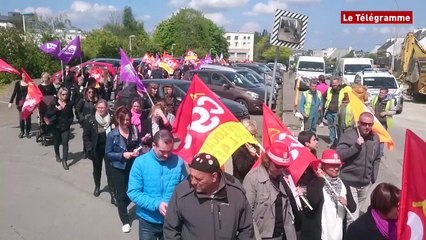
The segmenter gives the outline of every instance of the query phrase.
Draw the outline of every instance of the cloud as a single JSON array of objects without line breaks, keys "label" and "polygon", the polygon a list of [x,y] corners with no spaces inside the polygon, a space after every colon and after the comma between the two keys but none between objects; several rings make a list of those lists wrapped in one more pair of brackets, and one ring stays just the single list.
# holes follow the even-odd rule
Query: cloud
[{"label": "cloud", "polygon": [[345,35],[349,35],[350,34],[350,30],[346,28],[344,29],[343,30],[343,34]]},{"label": "cloud", "polygon": [[218,12],[214,13],[205,13],[204,16],[205,17],[211,20],[215,23],[220,26],[224,26],[230,23],[231,21],[226,18],[222,13]]},{"label": "cloud", "polygon": [[245,23],[245,24],[241,26],[240,31],[243,32],[252,32],[259,31],[261,30],[261,26],[257,23],[253,22],[249,22]]},{"label": "cloud", "polygon": [[145,15],[141,16],[137,16],[136,17],[135,16],[136,20],[145,22],[146,21],[150,20],[152,17],[149,15]]},{"label": "cloud", "polygon": [[168,4],[170,6],[180,8],[180,7],[184,7],[186,5],[187,1],[188,0],[170,0]]},{"label": "cloud", "polygon": [[266,3],[259,2],[257,3],[253,6],[251,11],[243,13],[246,15],[252,16],[260,14],[265,14],[274,13],[276,9],[282,9],[284,10],[288,8],[288,4],[311,4],[318,3],[322,0],[268,0],[268,2]]},{"label": "cloud", "polygon": [[367,28],[365,27],[358,27],[357,32],[358,34],[362,34],[366,32],[367,30]]},{"label": "cloud", "polygon": [[253,6],[252,11],[243,13],[246,15],[254,16],[253,15],[273,13],[277,10],[275,9],[287,9],[287,5],[284,1],[278,0],[269,0],[266,4],[264,3],[257,3]]},{"label": "cloud", "polygon": [[189,0],[191,1],[183,0],[170,0],[168,4],[171,6],[176,7],[188,7],[193,8],[199,10],[205,10],[207,11],[213,8],[217,9],[221,9],[232,8],[240,7],[246,4],[250,0]]}]

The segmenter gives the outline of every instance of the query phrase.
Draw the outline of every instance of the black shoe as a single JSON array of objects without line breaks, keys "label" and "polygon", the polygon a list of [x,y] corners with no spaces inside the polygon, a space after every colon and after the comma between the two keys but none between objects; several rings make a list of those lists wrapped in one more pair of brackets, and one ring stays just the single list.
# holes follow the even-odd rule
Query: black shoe
[{"label": "black shoe", "polygon": [[96,198],[97,197],[99,196],[101,192],[100,191],[100,187],[99,186],[95,186],[95,188],[93,194]]},{"label": "black shoe", "polygon": [[62,160],[62,165],[65,170],[69,170],[69,168],[67,164],[65,159]]},{"label": "black shoe", "polygon": [[57,162],[61,162],[61,160],[59,154],[57,154],[55,155],[56,161]]},{"label": "black shoe", "polygon": [[23,138],[24,136],[24,132],[21,132],[18,136],[19,138]]},{"label": "black shoe", "polygon": [[114,194],[110,192],[111,200],[110,199],[111,204],[115,205],[116,206],[117,206],[117,202]]},{"label": "black shoe", "polygon": [[31,137],[30,133],[26,133],[26,138],[30,139]]}]

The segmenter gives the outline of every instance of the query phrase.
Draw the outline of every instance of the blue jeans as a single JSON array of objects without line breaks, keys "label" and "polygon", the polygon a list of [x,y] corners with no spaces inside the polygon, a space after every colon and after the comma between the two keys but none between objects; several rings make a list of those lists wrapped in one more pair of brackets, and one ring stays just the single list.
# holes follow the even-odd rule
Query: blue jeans
[{"label": "blue jeans", "polygon": [[139,240],[163,240],[163,224],[157,224],[148,222],[140,218],[139,221]]},{"label": "blue jeans", "polygon": [[327,112],[326,114],[327,124],[328,122],[329,134],[330,144],[333,144],[336,140],[336,126],[335,126],[337,119],[337,113],[333,112]]}]

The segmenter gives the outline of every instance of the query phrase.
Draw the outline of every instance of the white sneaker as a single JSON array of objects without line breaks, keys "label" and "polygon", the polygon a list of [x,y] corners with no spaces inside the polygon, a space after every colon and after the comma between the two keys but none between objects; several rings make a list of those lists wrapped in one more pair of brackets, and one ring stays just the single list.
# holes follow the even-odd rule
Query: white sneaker
[{"label": "white sneaker", "polygon": [[325,125],[321,122],[319,125],[320,128],[323,128],[324,126]]},{"label": "white sneaker", "polygon": [[131,230],[131,226],[128,224],[126,224],[122,226],[122,232],[125,233],[129,233]]}]

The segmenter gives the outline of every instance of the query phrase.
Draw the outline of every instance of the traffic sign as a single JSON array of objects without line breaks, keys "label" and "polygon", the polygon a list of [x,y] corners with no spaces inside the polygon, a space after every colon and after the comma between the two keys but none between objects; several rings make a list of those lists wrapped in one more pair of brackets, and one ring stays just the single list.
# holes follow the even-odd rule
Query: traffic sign
[{"label": "traffic sign", "polygon": [[301,49],[303,48],[306,32],[307,30],[308,16],[278,9],[276,11],[270,43],[276,46],[281,46],[296,49]]}]

